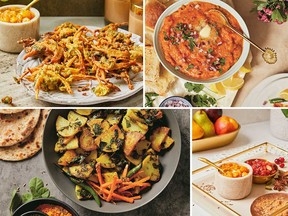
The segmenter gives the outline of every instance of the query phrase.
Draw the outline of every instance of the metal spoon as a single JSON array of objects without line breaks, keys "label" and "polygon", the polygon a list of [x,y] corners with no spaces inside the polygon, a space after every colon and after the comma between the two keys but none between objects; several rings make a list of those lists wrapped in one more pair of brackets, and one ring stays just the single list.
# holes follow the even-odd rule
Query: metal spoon
[{"label": "metal spoon", "polygon": [[262,52],[262,57],[265,61],[265,62],[269,64],[273,64],[277,62],[277,56],[276,52],[272,49],[270,48],[266,48],[264,49],[259,46],[252,41],[246,36],[238,31],[233,27],[232,26],[226,16],[220,10],[216,9],[211,9],[207,12],[217,12],[222,17],[225,22],[226,26],[231,30],[237,34],[248,42],[255,47],[260,51]]},{"label": "metal spoon", "polygon": [[224,170],[222,169],[214,163],[209,160],[205,158],[200,157],[200,158],[197,159],[212,166],[218,170],[222,173],[224,173]]},{"label": "metal spoon", "polygon": [[270,215],[272,216],[276,216],[281,213],[285,211],[287,208],[288,210],[288,204],[286,204],[286,205],[276,211],[272,214]]},{"label": "metal spoon", "polygon": [[27,6],[22,9],[23,10],[28,10],[36,3],[40,1],[41,0],[34,0],[27,5]]}]

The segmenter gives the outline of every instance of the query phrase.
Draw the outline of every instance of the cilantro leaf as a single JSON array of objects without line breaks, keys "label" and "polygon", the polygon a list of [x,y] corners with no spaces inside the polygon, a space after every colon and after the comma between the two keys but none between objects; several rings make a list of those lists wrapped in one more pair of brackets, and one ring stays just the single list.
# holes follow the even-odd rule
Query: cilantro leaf
[{"label": "cilantro leaf", "polygon": [[222,66],[225,65],[226,61],[226,59],[224,58],[220,58],[219,62]]},{"label": "cilantro leaf", "polygon": [[281,109],[282,112],[287,119],[288,117],[288,109]]},{"label": "cilantro leaf", "polygon": [[195,91],[193,92],[197,93],[201,92],[204,88],[205,86],[202,84],[196,84],[187,82],[184,84],[185,87],[188,91],[189,92]]},{"label": "cilantro leaf", "polygon": [[189,41],[189,46],[190,50],[192,50],[193,52],[193,50],[196,45],[195,40],[194,42],[194,38],[189,38],[188,43]]}]

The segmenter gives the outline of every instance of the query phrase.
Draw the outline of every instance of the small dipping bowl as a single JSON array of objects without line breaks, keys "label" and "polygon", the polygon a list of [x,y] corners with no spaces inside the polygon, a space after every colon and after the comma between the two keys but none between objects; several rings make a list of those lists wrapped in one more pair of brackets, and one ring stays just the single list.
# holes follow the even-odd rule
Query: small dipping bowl
[{"label": "small dipping bowl", "polygon": [[164,100],[163,100],[159,106],[162,107],[193,107],[191,103],[189,101],[182,97],[176,96],[172,96],[170,97],[169,97]]},{"label": "small dipping bowl", "polygon": [[[262,161],[271,163],[271,164],[274,168],[276,170],[273,174],[267,175],[254,175],[254,170],[253,173],[253,183],[260,184],[264,184],[271,180],[276,174],[278,171],[278,166],[276,164],[269,161],[265,159],[261,159],[257,158],[259,159],[250,159],[244,162],[248,164],[250,162],[256,161],[261,162],[259,161],[263,162]],[[252,169],[253,171],[253,166]]]},{"label": "small dipping bowl", "polygon": [[[30,11],[34,13],[34,18],[27,22],[17,23],[12,23],[0,21],[0,50],[11,53],[20,53],[23,49],[23,48],[22,44],[18,44],[17,41],[31,37],[31,38],[35,38],[37,40],[39,37],[40,15],[39,11],[38,10],[34,8],[30,8]],[[7,6],[0,7],[0,11],[2,11],[9,8],[20,8],[20,9],[26,6],[27,5],[5,5]]]},{"label": "small dipping bowl", "polygon": [[13,212],[13,216],[38,216],[47,215],[44,213],[41,215],[41,211],[39,214],[39,211],[35,210],[38,207],[43,204],[48,204],[53,205],[60,206],[67,210],[73,216],[79,216],[79,215],[71,206],[64,202],[54,198],[39,198],[23,204],[19,207]]},{"label": "small dipping bowl", "polygon": [[253,171],[251,166],[245,163],[239,162],[227,162],[220,164],[219,167],[224,164],[235,163],[241,166],[243,166],[249,170],[248,174],[242,177],[228,177],[223,175],[217,170],[215,174],[215,186],[217,191],[219,195],[226,199],[235,200],[242,199],[246,197],[250,194],[252,187],[252,180],[253,174],[252,176]]}]

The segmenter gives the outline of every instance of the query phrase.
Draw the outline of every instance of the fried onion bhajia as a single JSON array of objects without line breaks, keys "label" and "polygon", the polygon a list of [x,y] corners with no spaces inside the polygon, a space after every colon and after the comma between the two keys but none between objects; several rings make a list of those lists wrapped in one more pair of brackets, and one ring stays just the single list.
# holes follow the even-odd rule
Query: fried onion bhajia
[{"label": "fried onion bhajia", "polygon": [[41,58],[41,63],[37,66],[33,68],[27,68],[21,76],[16,80],[19,82],[23,79],[34,82],[36,98],[37,100],[40,90],[47,91],[58,90],[72,94],[71,82],[82,80],[94,80],[98,81],[98,85],[92,89],[97,96],[103,96],[115,91],[121,90],[108,79],[112,78],[123,79],[131,90],[134,88],[130,78],[129,72],[138,73],[142,71],[143,55],[143,51],[141,46],[135,45],[131,38],[132,34],[125,34],[118,31],[118,27],[124,24],[111,24],[91,32],[87,27],[77,25],[70,23],[64,23],[55,28],[53,32],[49,32],[43,35],[41,40],[37,41],[31,38],[21,40],[19,43],[22,43],[26,53],[24,60],[30,57]]}]

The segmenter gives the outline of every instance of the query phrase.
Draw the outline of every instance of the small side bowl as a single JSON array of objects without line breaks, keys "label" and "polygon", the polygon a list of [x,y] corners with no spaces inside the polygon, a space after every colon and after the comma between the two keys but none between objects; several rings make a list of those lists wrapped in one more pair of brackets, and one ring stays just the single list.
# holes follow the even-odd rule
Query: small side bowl
[{"label": "small side bowl", "polygon": [[253,159],[250,159],[245,161],[246,164],[248,162],[246,161],[252,160],[256,160],[256,159],[258,160],[267,161],[271,163],[275,167],[276,171],[276,172],[270,175],[261,176],[257,175],[254,175],[253,173],[253,183],[258,184],[264,184],[271,180],[276,174],[278,171],[278,166],[276,164],[265,159],[257,158]]},{"label": "small side bowl", "polygon": [[221,174],[220,172],[216,171],[215,176],[215,186],[217,191],[219,195],[226,199],[235,200],[242,199],[246,197],[250,194],[252,187],[252,180],[253,174],[252,176],[253,171],[251,166],[245,163],[240,162],[236,162],[230,161],[232,162],[226,162],[219,165],[220,167],[222,164],[231,163],[236,163],[242,166],[245,166],[249,171],[249,172],[246,176],[237,178],[227,177]]},{"label": "small side bowl", "polygon": [[62,207],[68,211],[73,215],[71,216],[79,216],[79,214],[69,205],[62,201],[56,199],[48,198],[38,198],[40,199],[36,199],[22,205],[13,213],[13,216],[22,216],[24,213],[24,215],[30,211],[35,211],[35,210],[38,206],[42,204],[46,204],[57,205]]},{"label": "small side bowl", "polygon": [[241,127],[239,125],[238,129],[232,132],[225,134],[220,135],[216,135],[212,137],[205,138],[194,140],[192,142],[192,152],[195,152],[207,150],[224,146],[229,144],[233,142],[236,138],[239,132]]},{"label": "small side bowl", "polygon": [[[4,22],[0,21],[0,50],[11,53],[19,53],[23,49],[22,45],[17,43],[20,39],[30,38],[29,37],[37,39],[39,38],[40,14],[38,10],[34,8],[30,8],[30,9],[35,15],[35,17],[31,20],[27,22],[19,23],[12,23]],[[5,5],[7,6],[0,7],[0,10],[4,10],[12,7],[21,8],[25,7],[27,5]]]},{"label": "small side bowl", "polygon": [[[182,97],[176,96],[173,96],[169,97],[163,100],[159,106],[161,107],[193,107],[191,103],[189,101]],[[173,102],[178,102],[179,106],[175,106],[177,105],[175,103],[174,106],[173,105]]]}]

